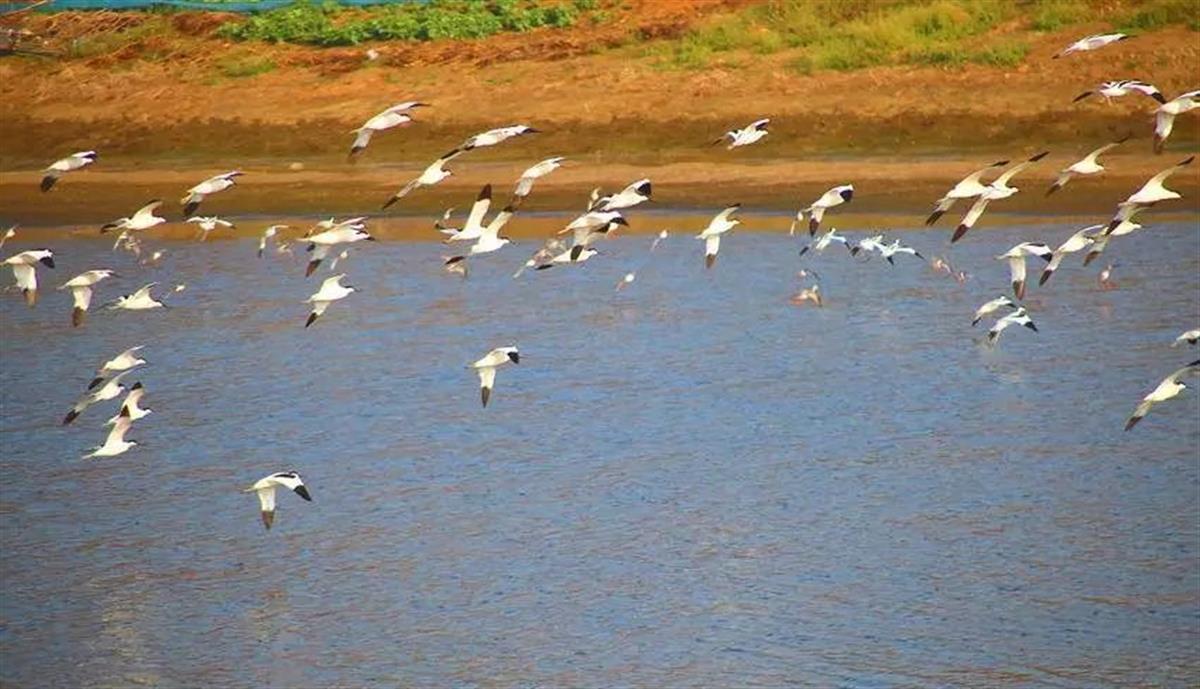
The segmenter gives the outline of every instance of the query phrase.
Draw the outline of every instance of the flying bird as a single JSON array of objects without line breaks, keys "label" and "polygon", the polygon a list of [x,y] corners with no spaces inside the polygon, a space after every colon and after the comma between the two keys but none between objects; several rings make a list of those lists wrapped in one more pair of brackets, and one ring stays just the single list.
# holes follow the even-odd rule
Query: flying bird
[{"label": "flying bird", "polygon": [[1093,225],[1084,228],[1074,233],[1054,250],[1050,260],[1044,269],[1039,280],[1039,285],[1044,285],[1061,264],[1066,255],[1080,251],[1094,244],[1095,240],[1093,236],[1104,230],[1104,225]]},{"label": "flying bird", "polygon": [[143,349],[143,344],[127,349],[105,363],[97,370],[95,378],[87,386],[87,390],[92,390],[116,374],[127,371],[147,363],[144,359],[138,357],[137,352]]},{"label": "flying bird", "polygon": [[132,422],[128,409],[122,408],[105,440],[104,444],[94,448],[82,458],[111,457],[121,455],[139,443],[125,440],[125,436],[132,426]]},{"label": "flying bird", "polygon": [[155,299],[151,294],[151,289],[159,283],[152,282],[145,285],[134,292],[120,297],[113,302],[109,304],[108,308],[115,310],[147,310],[159,308],[165,308],[165,303]]},{"label": "flying bird", "polygon": [[1100,86],[1093,90],[1086,91],[1075,97],[1072,102],[1079,102],[1094,94],[1099,95],[1110,105],[1113,98],[1122,97],[1134,93],[1139,93],[1148,96],[1161,103],[1166,103],[1166,99],[1157,88],[1150,84],[1136,80],[1117,80],[1103,82]]},{"label": "flying bird", "polygon": [[272,474],[261,479],[242,492],[255,492],[260,502],[261,519],[266,529],[270,529],[274,521],[276,488],[281,487],[291,490],[305,500],[311,502],[312,498],[310,494],[298,473],[294,471],[286,471]]},{"label": "flying bird", "polygon": [[994,346],[1004,329],[1012,325],[1021,325],[1037,333],[1038,329],[1034,323],[1029,317],[1024,307],[1020,307],[1011,313],[1007,314],[996,321],[988,333],[988,343]]},{"label": "flying bird", "polygon": [[[519,278],[524,271],[551,260],[562,252],[567,248],[565,240],[555,237],[551,237],[545,241],[541,247],[512,275],[514,279]],[[465,261],[451,265],[463,265],[465,268]]]},{"label": "flying bird", "polygon": [[229,228],[236,227],[233,223],[215,216],[194,216],[187,219],[185,222],[198,224],[199,236],[200,241],[206,241],[210,232],[219,226]]},{"label": "flying bird", "polygon": [[[490,207],[492,196],[492,184],[486,184],[481,189],[472,205],[471,209],[465,222],[461,228],[444,227],[439,223],[435,224],[443,234],[447,235],[446,242],[467,241],[476,241],[483,233],[485,228],[483,221]],[[443,216],[443,220],[448,220],[448,215],[454,209],[449,209]]]},{"label": "flying bird", "polygon": [[308,243],[307,250],[312,254],[306,268],[305,276],[309,277],[315,272],[322,260],[328,256],[334,246],[361,241],[376,241],[374,237],[360,226],[348,226],[327,230],[300,240]]},{"label": "flying bird", "polygon": [[854,188],[852,184],[847,184],[834,187],[827,191],[810,206],[797,212],[794,220],[789,230],[789,235],[794,234],[797,223],[803,222],[805,212],[809,214],[809,230],[810,236],[815,235],[826,211],[841,204],[850,202],[853,198]]},{"label": "flying bird", "polygon": [[756,121],[741,129],[735,129],[727,132],[714,141],[712,145],[717,145],[728,140],[727,150],[756,143],[768,135],[769,118],[764,118]]},{"label": "flying bird", "polygon": [[38,263],[50,268],[54,268],[55,264],[52,251],[48,249],[37,249],[20,252],[4,260],[1,265],[10,265],[13,272],[17,287],[22,291],[27,305],[31,308],[36,305],[37,297],[37,286],[36,267]]},{"label": "flying bird", "polygon": [[1180,380],[1185,376],[1200,373],[1200,360],[1196,360],[1170,374],[1142,399],[1125,425],[1124,430],[1129,432],[1142,418],[1146,416],[1155,404],[1169,400],[1180,394],[1188,386]]},{"label": "flying bird", "polygon": [[1178,199],[1182,198],[1180,194],[1165,187],[1164,183],[1166,179],[1176,172],[1191,164],[1196,156],[1190,156],[1177,164],[1158,173],[1145,183],[1140,189],[1118,205],[1118,210],[1103,233],[1108,236],[1123,222],[1129,220],[1139,212],[1162,201]]},{"label": "flying bird", "polygon": [[496,347],[470,366],[476,370],[480,380],[482,406],[486,407],[490,398],[491,391],[494,386],[496,370],[499,366],[509,363],[519,364],[519,353],[516,346]]},{"label": "flying bird", "polygon": [[123,417],[127,417],[132,421],[136,421],[152,413],[151,409],[141,407],[140,402],[145,394],[145,388],[140,381],[133,384],[122,403],[120,410],[118,414],[106,421],[105,425],[111,425],[116,423]]},{"label": "flying bird", "polygon": [[456,150],[463,152],[477,148],[493,146],[512,138],[537,133],[541,131],[525,125],[513,125],[486,131],[472,136],[465,140]]},{"label": "flying bird", "polygon": [[423,186],[431,186],[437,184],[453,174],[452,172],[443,168],[449,161],[463,153],[463,149],[455,149],[437,159],[431,164],[416,178],[409,182],[397,192],[381,207],[385,210],[412,191]]},{"label": "flying bird", "polygon": [[59,178],[69,172],[83,168],[94,163],[98,155],[95,151],[80,151],[72,154],[55,162],[46,168],[40,186],[42,192],[47,192],[55,185]]},{"label": "flying bird", "polygon": [[93,287],[101,281],[115,275],[114,271],[106,269],[84,271],[61,286],[59,289],[71,289],[74,305],[72,313],[72,327],[79,327],[83,323],[93,295]]},{"label": "flying bird", "polygon": [[552,268],[558,265],[565,265],[580,264],[585,262],[593,256],[600,252],[587,246],[579,245],[575,245],[570,249],[562,252],[552,257],[549,260],[535,266],[537,270],[544,270]]},{"label": "flying bird", "polygon": [[101,226],[101,234],[114,230],[119,230],[133,232],[146,230],[166,222],[165,218],[154,215],[154,211],[162,205],[162,200],[152,200],[129,217],[119,219]]},{"label": "flying bird", "polygon": [[1006,296],[1002,295],[983,304],[975,311],[971,325],[974,327],[986,316],[1002,308],[1018,309],[1018,305]]},{"label": "flying bird", "polygon": [[326,310],[331,303],[343,299],[358,290],[352,286],[344,286],[339,283],[345,276],[345,274],[337,274],[324,280],[318,291],[309,297],[304,303],[312,303],[312,309],[305,323],[305,328],[311,326]]},{"label": "flying bird", "polygon": [[1065,186],[1074,175],[1095,175],[1106,169],[1097,162],[1097,157],[1127,141],[1130,136],[1126,136],[1119,140],[1100,147],[1094,150],[1082,159],[1061,170],[1055,181],[1047,190],[1046,197]]},{"label": "flying bird", "polygon": [[729,206],[713,217],[709,224],[697,237],[705,240],[705,267],[710,268],[714,265],[719,249],[721,235],[731,230],[742,221],[731,217],[740,209],[740,203]]},{"label": "flying bird", "polygon": [[399,126],[404,126],[412,122],[412,117],[405,112],[418,107],[427,107],[428,104],[416,101],[407,101],[390,107],[367,120],[361,127],[350,131],[357,135],[348,154],[352,159],[366,148],[374,134]]},{"label": "flying bird", "polygon": [[129,369],[118,373],[104,382],[93,390],[87,392],[76,402],[63,419],[62,425],[69,425],[90,406],[105,401],[113,399],[121,395],[125,390],[121,380],[129,373]]},{"label": "flying bird", "polygon": [[851,247],[848,238],[842,235],[837,234],[837,228],[832,228],[828,232],[824,233],[814,241],[804,247],[800,250],[799,255],[802,256],[811,250],[816,253],[822,253],[831,243],[836,242],[840,243],[849,251]]},{"label": "flying bird", "polygon": [[1200,340],[1200,328],[1189,330],[1176,337],[1171,346],[1175,347],[1182,343],[1186,342],[1190,345],[1196,345]]},{"label": "flying bird", "polygon": [[652,184],[648,178],[643,178],[632,183],[616,194],[609,196],[599,196],[593,191],[593,200],[588,210],[592,211],[607,212],[630,208],[652,199]]},{"label": "flying bird", "polygon": [[263,258],[264,253],[268,240],[276,236],[279,230],[288,229],[289,225],[271,225],[265,229],[260,238],[257,251],[258,258]]},{"label": "flying bird", "polygon": [[880,255],[889,262],[889,264],[894,265],[893,256],[897,254],[907,254],[924,260],[924,257],[914,248],[902,245],[899,240],[894,240],[889,244],[881,247],[880,251]]},{"label": "flying bird", "polygon": [[1045,157],[1048,152],[1043,151],[1022,162],[1012,166],[985,187],[959,224],[951,238],[951,243],[957,242],[973,227],[986,209],[990,201],[1008,198],[1017,193],[1019,189],[1008,185],[1008,181],[1029,166]]},{"label": "flying bird", "polygon": [[934,210],[924,223],[928,226],[933,224],[959,200],[979,197],[989,186],[981,182],[982,176],[995,168],[1004,166],[1008,164],[1009,160],[1001,160],[973,172],[959,182],[937,202]]},{"label": "flying bird", "polygon": [[186,195],[180,200],[183,207],[183,215],[189,217],[193,215],[203,200],[208,196],[225,190],[235,185],[237,177],[244,175],[241,171],[235,170],[209,178],[189,189]]},{"label": "flying bird", "polygon": [[556,156],[542,161],[530,167],[523,172],[518,180],[510,205],[517,208],[531,192],[535,181],[549,174],[560,167],[565,158],[561,156]]},{"label": "flying bird", "polygon": [[1172,132],[1176,115],[1184,113],[1200,107],[1200,90],[1194,90],[1182,94],[1159,107],[1156,112],[1154,141],[1153,146],[1155,153],[1161,154],[1164,150],[1165,142]]},{"label": "flying bird", "polygon": [[1116,42],[1130,38],[1126,34],[1120,33],[1114,33],[1110,34],[1099,34],[1086,37],[1076,41],[1052,57],[1057,59],[1073,53],[1096,50]]},{"label": "flying bird", "polygon": [[1049,246],[1041,243],[1022,242],[1001,255],[994,257],[998,260],[1008,260],[1014,294],[1018,300],[1024,299],[1026,283],[1026,256],[1037,256],[1049,262],[1053,253]]}]

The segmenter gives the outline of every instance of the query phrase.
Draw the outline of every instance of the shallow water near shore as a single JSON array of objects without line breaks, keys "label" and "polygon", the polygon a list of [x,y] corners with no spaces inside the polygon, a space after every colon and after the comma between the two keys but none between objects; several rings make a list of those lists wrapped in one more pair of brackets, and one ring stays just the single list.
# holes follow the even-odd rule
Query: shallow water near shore
[{"label": "shallow water near shore", "polygon": [[[339,269],[359,289],[306,331],[304,302],[328,271],[305,280],[300,259],[254,259],[255,241],[169,242],[163,266],[143,269],[99,239],[56,243],[58,269],[38,271],[45,292],[31,311],[14,292],[0,295],[0,470],[0,547],[0,680],[7,686],[581,686],[784,686],[1191,686],[1200,678],[1200,398],[1195,387],[1157,408],[1131,433],[1120,430],[1139,398],[1198,351],[1169,345],[1177,334],[1200,324],[1200,236],[1190,220],[1115,239],[1102,259],[1085,270],[1076,255],[1042,288],[1033,262],[1027,305],[1041,332],[1010,327],[993,349],[969,320],[977,305],[1009,290],[1006,265],[992,258],[1021,240],[1061,242],[1075,226],[1012,227],[973,232],[949,253],[973,278],[961,286],[907,256],[858,263],[837,246],[797,259],[800,238],[736,231],[725,237],[715,269],[704,271],[701,241],[676,233],[650,256],[648,235],[614,238],[587,265],[510,276],[539,243],[528,240],[476,261],[466,282],[441,272],[442,244],[411,241],[357,245]],[[115,459],[80,460],[117,404],[93,406],[68,428],[57,425],[101,362],[134,344],[144,344],[147,417],[129,435],[144,444]],[[302,473],[314,502],[281,492],[274,529],[264,532],[253,496],[238,492],[261,476],[288,468]],[[52,289],[83,269],[114,267],[123,277],[101,285],[86,327],[70,329],[70,296]],[[188,284],[161,312],[109,313],[99,304],[150,281]],[[489,408],[482,409],[470,361],[505,343],[521,347],[521,364],[501,369]],[[801,266],[820,273],[825,308],[791,306]],[[947,253],[948,230],[903,235],[927,257]],[[1100,291],[1095,274],[1111,259],[1118,290]],[[656,214],[663,226],[692,227],[693,219]],[[638,279],[619,293],[613,286],[630,269]]]}]

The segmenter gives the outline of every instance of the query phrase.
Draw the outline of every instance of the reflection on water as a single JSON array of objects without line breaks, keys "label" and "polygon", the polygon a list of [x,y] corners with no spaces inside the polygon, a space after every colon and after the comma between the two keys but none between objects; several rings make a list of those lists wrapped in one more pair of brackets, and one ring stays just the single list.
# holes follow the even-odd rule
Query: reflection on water
[{"label": "reflection on water", "polygon": [[[675,235],[647,262],[648,236],[613,240],[586,266],[508,277],[536,247],[528,241],[476,262],[467,282],[439,271],[440,244],[387,243],[356,249],[344,267],[357,292],[306,331],[304,299],[318,287],[297,262],[254,259],[254,240],[173,245],[165,266],[147,274],[100,242],[64,241],[37,310],[4,294],[2,351],[0,681],[11,686],[848,686],[1188,686],[1199,674],[1200,398],[1192,391],[1158,408],[1132,433],[1120,429],[1139,396],[1196,352],[1167,347],[1174,336],[1200,322],[1200,252],[1194,223],[1158,227],[1112,245],[1122,289],[1104,293],[1073,258],[1044,289],[1031,285],[1029,305],[1042,332],[1009,329],[994,350],[968,322],[975,306],[1007,289],[1006,267],[991,258],[1023,238],[1057,243],[1075,228],[1045,227],[982,232],[952,250],[952,260],[976,277],[963,287],[912,262],[859,264],[834,249],[803,261],[821,274],[826,308],[790,306],[800,262],[788,237],[735,232],[724,242],[717,267],[705,272],[699,241]],[[70,428],[56,424],[100,361],[133,344],[145,344],[147,403],[155,412],[129,434],[144,444],[120,458],[82,462],[114,405],[89,410]],[[98,303],[152,278],[190,285],[159,313],[93,313],[84,329],[69,329],[69,297],[49,289],[81,270],[114,266],[126,277],[100,287]],[[254,499],[238,490],[268,472],[289,468],[303,473],[315,502],[281,494],[275,530],[263,532]],[[500,372],[492,404],[482,411],[470,362],[495,345],[518,343],[523,361]],[[946,232],[907,235],[927,256],[945,250]],[[617,294],[612,287],[633,267],[639,279]]]}]

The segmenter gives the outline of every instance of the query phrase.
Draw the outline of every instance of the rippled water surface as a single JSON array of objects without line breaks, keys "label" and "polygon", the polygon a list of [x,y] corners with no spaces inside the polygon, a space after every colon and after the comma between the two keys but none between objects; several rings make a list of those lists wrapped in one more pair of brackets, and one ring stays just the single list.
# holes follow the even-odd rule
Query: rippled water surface
[{"label": "rippled water surface", "polygon": [[[1165,225],[1113,242],[1118,290],[1101,291],[1075,255],[1044,289],[1031,284],[1028,305],[1042,332],[1011,328],[993,350],[969,324],[974,307],[1007,289],[1006,267],[991,258],[1021,239],[1059,242],[1075,228],[1058,226],[974,232],[951,254],[974,278],[962,287],[908,257],[857,264],[835,245],[818,257],[796,258],[797,239],[734,231],[713,271],[703,270],[700,241],[677,233],[647,261],[648,236],[614,239],[586,266],[509,277],[536,245],[528,241],[476,262],[468,282],[440,272],[440,244],[382,242],[356,248],[342,268],[359,290],[306,331],[304,299],[317,288],[298,262],[255,259],[252,240],[172,244],[163,268],[140,268],[99,242],[63,241],[36,310],[10,292],[2,298],[0,505],[0,683],[7,687],[331,687],[627,687],[1194,686],[1200,679],[1200,400],[1194,389],[1158,407],[1129,434],[1121,426],[1141,395],[1198,351],[1167,346],[1180,331],[1200,325],[1200,230],[1194,222]],[[138,343],[151,363],[138,374],[154,413],[130,432],[142,445],[117,459],[80,460],[117,404],[90,409],[68,428],[57,423],[103,360]],[[70,298],[52,288],[81,270],[103,266],[123,273],[99,290],[99,302],[153,279],[189,286],[162,312],[93,312],[84,329],[69,328]],[[315,502],[282,492],[274,530],[264,531],[245,485],[283,468],[302,472]],[[493,346],[519,344],[522,364],[501,369],[491,406],[482,410],[471,362]],[[828,301],[824,309],[789,305],[801,264],[818,269]],[[927,256],[945,251],[948,231],[903,234]],[[617,294],[617,278],[637,266],[638,280]]]}]

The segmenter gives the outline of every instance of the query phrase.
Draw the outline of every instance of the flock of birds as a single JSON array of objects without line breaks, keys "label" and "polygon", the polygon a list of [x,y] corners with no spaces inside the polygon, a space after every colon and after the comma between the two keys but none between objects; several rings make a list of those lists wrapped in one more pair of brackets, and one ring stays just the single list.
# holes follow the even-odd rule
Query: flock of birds
[{"label": "flock of birds", "polygon": [[[1044,286],[1068,255],[1087,250],[1083,265],[1089,265],[1114,239],[1141,229],[1134,216],[1158,203],[1182,197],[1164,186],[1168,177],[1194,161],[1194,155],[1158,173],[1123,201],[1108,221],[1080,229],[1055,248],[1039,242],[1021,242],[995,258],[1007,262],[1014,299],[1002,294],[977,308],[971,326],[999,313],[986,335],[993,346],[1008,327],[1015,325],[1038,331],[1027,308],[1020,304],[1026,293],[1027,258],[1045,261],[1038,283]],[[653,198],[651,180],[642,178],[609,196],[593,190],[583,212],[549,240],[514,273],[579,265],[599,253],[593,244],[629,223],[623,213]],[[501,250],[511,241],[500,233],[532,191],[537,180],[557,170],[566,159],[554,156],[529,167],[518,180],[509,202],[488,220],[493,196],[492,185],[482,187],[461,227],[451,227],[452,208],[434,224],[449,246],[465,247],[460,252],[443,258],[445,271],[467,278],[469,261]],[[112,427],[103,444],[86,453],[85,458],[116,457],[138,444],[125,438],[135,422],[153,412],[141,406],[146,390],[139,381],[126,389],[123,380],[146,362],[136,345],[105,362],[61,423],[70,424],[93,405],[125,395],[117,414],[105,422]],[[796,213],[789,235],[806,222],[811,241],[799,254],[820,253],[837,242],[853,257],[879,256],[893,266],[898,254],[926,260],[917,249],[880,234],[855,240],[821,226],[829,212],[854,200],[853,184],[836,185]],[[980,220],[990,203],[1011,197],[1019,191],[1009,183],[1020,173],[1042,160],[1048,152],[1039,152],[1011,166],[1007,160],[994,162],[967,175],[936,201],[925,225],[932,225],[959,201],[972,201],[950,239],[959,242]],[[342,247],[375,239],[367,229],[367,216],[323,220],[293,239],[310,253],[304,276],[309,277],[332,255],[330,271],[349,255]],[[1142,81],[1109,81],[1076,97],[1077,102],[1095,93],[1107,100],[1137,93],[1157,100],[1153,149],[1160,153],[1178,114],[1200,107],[1200,89],[1167,100],[1158,89]],[[384,210],[420,188],[438,184],[453,174],[446,165],[464,154],[539,131],[527,125],[513,125],[475,134],[436,160],[384,202]],[[144,256],[139,235],[168,221],[156,213],[164,202],[155,199],[128,216],[103,225],[100,232],[118,232],[114,250],[123,247],[149,266],[158,263],[166,253],[160,249]],[[196,224],[202,241],[217,227],[233,227],[233,223],[215,216],[194,215],[206,198],[234,187],[244,172],[235,170],[206,179],[188,190],[180,202],[185,222]],[[350,158],[360,155],[378,133],[412,123],[412,112],[428,104],[412,100],[388,108],[355,129]],[[55,268],[54,251],[42,248],[22,251],[5,259],[30,308],[38,301],[37,267]],[[291,490],[307,501],[312,499],[297,471],[270,473],[245,490],[257,493],[263,523],[269,530],[274,520],[276,488]],[[117,275],[112,269],[82,271],[61,286],[73,295],[72,326],[82,327],[98,284]],[[1140,401],[1124,427],[1128,431],[1157,404],[1177,396],[1186,386],[1183,377],[1200,372],[1199,359],[1170,374]],[[498,346],[470,365],[479,378],[482,406],[487,407],[499,367],[521,362],[517,346]],[[723,237],[739,224],[737,203],[720,210],[696,236],[704,241],[704,266],[714,267]],[[353,286],[343,284],[345,272],[328,276],[306,302],[311,306],[304,327],[312,326],[334,304],[356,292]],[[1046,195],[1062,190],[1072,179],[1104,172],[1098,157],[1127,141],[1128,137],[1101,146],[1059,172]],[[82,151],[57,161],[45,169],[40,190],[49,192],[63,176],[91,165],[99,158],[95,151]],[[712,144],[726,144],[729,150],[761,142],[769,133],[769,118],[726,132]],[[154,298],[154,282],[108,303],[110,309],[142,310],[166,308],[163,298]],[[1129,37],[1120,33],[1084,37],[1053,57],[1094,50]],[[291,243],[277,238],[288,225],[267,226],[259,239],[257,253],[260,259],[273,239],[279,254],[291,254]],[[793,303],[823,305],[819,282],[793,296]],[[969,276],[939,256],[930,261],[932,268],[964,282]],[[1200,328],[1181,333],[1174,344],[1200,342]],[[615,288],[627,288],[636,278],[636,270],[625,274]],[[1112,263],[1101,274],[1101,286],[1111,286]],[[664,230],[652,239],[651,254],[668,235]],[[14,227],[0,237],[0,247],[16,234]],[[803,269],[799,276],[820,279],[815,271]],[[1001,170],[989,183],[983,176]]]}]

